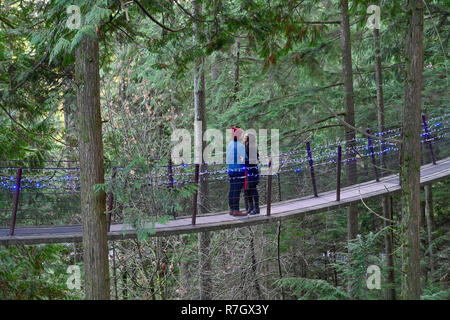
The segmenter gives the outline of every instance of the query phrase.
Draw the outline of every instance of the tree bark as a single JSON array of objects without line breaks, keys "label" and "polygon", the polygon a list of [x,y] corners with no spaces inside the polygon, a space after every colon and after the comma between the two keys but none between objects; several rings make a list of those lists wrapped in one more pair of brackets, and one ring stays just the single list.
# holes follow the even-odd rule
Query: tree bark
[{"label": "tree bark", "polygon": [[[345,121],[350,125],[355,126],[354,104],[352,61],[351,55],[350,32],[348,9],[348,0],[341,0],[341,41],[342,57],[343,77],[345,96],[344,94],[345,116]],[[355,238],[358,232],[358,224],[356,206],[350,206],[348,210],[348,238],[351,239]],[[346,139],[346,157],[351,158],[355,157],[355,131],[349,128],[345,127]],[[355,184],[357,181],[357,172],[356,161],[350,161],[346,167],[346,179],[348,184]]]},{"label": "tree bark", "polygon": [[419,230],[420,224],[420,176],[421,154],[420,150],[421,118],[421,100],[423,61],[423,2],[419,0],[408,0],[408,14],[410,21],[409,29],[406,38],[406,76],[404,89],[405,95],[403,118],[402,157],[401,175],[402,197],[402,265],[402,299],[420,299],[421,290],[420,285],[420,234]]},{"label": "tree bark", "polygon": [[[354,127],[355,126],[354,103],[353,80],[351,49],[350,36],[350,27],[348,11],[348,0],[340,0],[340,14],[341,18],[340,31],[340,36],[342,56],[343,79],[344,89],[345,121]],[[348,207],[347,214],[347,222],[348,240],[354,239],[358,233],[358,217],[357,206],[353,204]],[[355,131],[345,126],[346,142],[346,158],[349,159],[356,157],[355,148]],[[356,184],[357,180],[357,171],[356,160],[354,161],[349,161],[345,169],[347,184],[350,185]],[[352,281],[350,278],[349,282],[348,291],[351,293]]]},{"label": "tree bark", "polygon": [[[384,98],[383,91],[382,68],[379,34],[379,29],[375,28],[373,29],[374,43],[374,48],[375,74],[377,98],[377,114],[378,130],[381,134],[385,129]],[[393,233],[392,229],[387,229],[385,235],[385,246],[387,275],[387,281],[388,287],[386,291],[386,300],[396,300],[395,284],[393,242]],[[382,196],[382,204],[383,216],[387,219],[392,220],[392,211],[391,196]],[[384,149],[384,142],[380,140],[381,164],[381,168],[386,169],[386,155],[383,153]],[[384,227],[392,228],[392,222],[384,219]],[[381,169],[381,177],[385,172]]]},{"label": "tree bark", "polygon": [[216,54],[214,61],[211,65],[211,81],[212,81],[214,85],[215,83],[219,77],[222,69],[222,65],[224,61],[223,62],[224,59],[221,52],[219,50]]},{"label": "tree bark", "polygon": [[250,234],[250,248],[252,267],[251,265],[252,271],[254,290],[256,295],[256,299],[261,300],[262,298],[261,289],[258,280],[257,264],[254,241],[255,242],[254,238],[255,238],[253,230],[252,231],[251,227],[249,228]]},{"label": "tree bark", "polygon": [[118,285],[117,279],[117,275],[116,258],[116,254],[115,243],[116,242],[112,241],[113,260],[113,274],[114,286],[114,290],[115,300],[118,300],[118,290],[117,283]]},{"label": "tree bark", "polygon": [[[65,85],[63,104],[64,118],[64,140],[68,146],[66,150],[68,160],[76,160],[78,156],[76,148],[76,131],[77,126],[76,121],[76,95],[73,89],[71,81],[67,81]],[[71,161],[67,166],[76,166]]]},{"label": "tree bark", "polygon": [[110,299],[110,281],[108,255],[105,192],[94,193],[94,185],[104,183],[102,128],[100,105],[99,49],[98,40],[84,34],[82,39],[75,52],[75,60],[77,91],[77,104],[79,115],[78,129],[79,141],[80,174],[81,190],[81,206],[85,277],[85,299]]},{"label": "tree bark", "polygon": [[240,42],[238,38],[236,41],[235,53],[235,57],[234,76],[234,92],[235,94],[240,91],[239,90],[240,86],[239,85],[239,77],[240,71],[239,67],[240,61]]},{"label": "tree bark", "polygon": [[[194,74],[194,113],[195,121],[200,121],[202,126],[200,139],[202,140],[207,127],[206,118],[205,80],[205,73],[204,69],[205,57],[199,57],[195,59]],[[198,234],[198,241],[199,245],[200,299],[205,300],[211,299],[211,274],[210,251],[210,232],[203,232]],[[207,165],[202,157],[200,168],[201,175],[199,181],[199,195],[198,202],[199,214],[208,212],[208,184]],[[202,10],[201,2],[197,0],[193,0],[192,3],[193,16],[197,18],[193,23],[194,41],[198,46],[200,43],[200,22],[199,22]],[[201,149],[203,154],[206,145],[202,143]]]},{"label": "tree bark", "polygon": [[209,230],[206,232],[201,232],[198,234],[199,250],[200,284],[200,300],[212,300],[212,291],[211,268],[211,260],[210,243],[211,239]]},{"label": "tree bark", "polygon": [[124,266],[122,273],[122,300],[128,300],[128,278],[126,269]]},{"label": "tree bark", "polygon": [[[202,125],[201,134],[201,142],[202,140],[207,127],[206,114],[205,82],[205,73],[204,69],[205,59],[204,57],[199,57],[195,59],[194,74],[194,115],[195,121],[200,121]],[[199,194],[199,213],[204,213],[208,212],[208,176],[205,172],[207,171],[207,166],[202,156],[200,167],[200,171],[202,174],[199,180],[200,181]],[[193,16],[199,18],[201,14],[201,3],[196,0],[192,0],[193,12]],[[200,27],[198,22],[194,21],[194,41],[200,46]],[[205,144],[202,142],[202,154],[205,148]]]},{"label": "tree bark", "polygon": [[[388,287],[386,290],[386,300],[396,300],[395,282],[394,263],[393,237],[393,230],[391,229],[393,225],[390,221],[384,219],[384,227],[389,228],[385,233],[385,249],[386,257],[387,277],[387,281]],[[384,196],[382,199],[383,214],[386,219],[393,220],[393,216],[392,196]]]},{"label": "tree bark", "polygon": [[[377,102],[377,112],[378,130],[380,133],[385,131],[385,126],[384,101],[382,77],[382,68],[380,47],[379,34],[379,29],[374,28],[374,44],[375,56],[374,54],[375,62],[375,76],[376,80]],[[381,164],[381,168],[386,168],[386,155],[383,153],[384,149],[384,142],[380,140]],[[384,176],[384,171],[381,169],[381,176]]]},{"label": "tree bark", "polygon": [[[180,295],[181,299],[186,299],[187,294],[192,291],[189,284],[191,282],[189,281],[190,277],[189,272],[189,263],[190,265],[188,258],[184,257],[182,257],[180,263],[180,278],[181,290]],[[187,235],[181,235],[180,237],[182,249],[181,248],[182,252],[184,252],[188,246],[188,242]]]},{"label": "tree bark", "polygon": [[432,185],[425,185],[424,190],[425,188],[425,212],[427,228],[428,245],[429,249],[428,248],[430,262],[429,260],[430,271],[431,275],[430,276],[431,281],[433,281],[433,276],[435,268],[434,267],[434,260],[432,242],[432,234],[433,228],[432,230],[433,222],[433,206],[432,189]]}]

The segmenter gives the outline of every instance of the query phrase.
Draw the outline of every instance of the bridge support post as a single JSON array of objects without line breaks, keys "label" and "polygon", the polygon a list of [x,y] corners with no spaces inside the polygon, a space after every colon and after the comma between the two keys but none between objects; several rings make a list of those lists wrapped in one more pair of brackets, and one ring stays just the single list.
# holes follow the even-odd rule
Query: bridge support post
[{"label": "bridge support post", "polygon": [[429,132],[429,129],[427,123],[426,116],[424,115],[422,115],[422,117],[424,128],[426,135],[425,135],[427,143],[429,147],[431,157],[433,165],[436,165],[436,161],[432,146],[431,140],[431,136]]},{"label": "bridge support post", "polygon": [[341,179],[341,165],[342,149],[341,145],[338,145],[337,158],[337,178],[336,197],[336,201],[340,201],[340,197]]},{"label": "bridge support post", "polygon": [[15,192],[13,202],[13,207],[11,219],[10,230],[10,236],[14,236],[15,227],[16,217],[18,206],[20,192],[21,180],[22,172],[22,168],[18,168],[17,171],[16,177]]},{"label": "bridge support post", "polygon": [[195,164],[195,170],[194,183],[197,187],[196,191],[194,192],[193,199],[193,204],[192,221],[192,225],[195,225],[196,223],[197,208],[198,196],[198,191],[199,173],[199,164]]},{"label": "bridge support post", "polygon": [[[111,190],[109,190],[108,195],[107,212],[108,210],[107,221],[107,231],[110,232],[110,228],[112,219],[113,201],[113,195]],[[112,181],[115,177],[116,173],[116,169],[114,166],[112,169]]]},{"label": "bridge support post", "polygon": [[[368,136],[368,145],[371,156],[372,164],[374,169],[375,177],[376,181],[379,182],[379,176],[377,167],[376,162],[372,140],[370,136]],[[369,134],[370,134],[370,130],[368,129],[365,131]]]},{"label": "bridge support post", "polygon": [[307,141],[306,144],[308,156],[310,168],[311,177],[312,181],[314,196],[317,197],[318,197],[317,189],[316,185],[315,174],[314,170],[312,157],[310,145],[310,141]]},{"label": "bridge support post", "polygon": [[[169,158],[168,167],[169,185],[172,190],[174,186],[173,171],[172,164],[172,160],[170,159]],[[175,221],[176,218],[176,213],[173,206],[172,207],[172,214]]]},{"label": "bridge support post", "polygon": [[269,162],[269,172],[267,184],[267,210],[266,215],[269,216],[271,215],[271,202],[272,184],[272,172],[271,159]]}]

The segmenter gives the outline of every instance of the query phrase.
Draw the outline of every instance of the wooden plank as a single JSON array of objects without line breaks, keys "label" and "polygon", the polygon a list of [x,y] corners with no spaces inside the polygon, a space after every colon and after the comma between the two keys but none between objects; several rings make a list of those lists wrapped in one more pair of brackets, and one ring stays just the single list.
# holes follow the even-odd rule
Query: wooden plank
[{"label": "wooden plank", "polygon": [[[335,190],[319,194],[319,197],[310,196],[297,199],[287,200],[272,204],[272,212],[270,217],[265,215],[266,208],[262,206],[260,216],[232,217],[226,212],[215,213],[197,216],[196,226],[191,224],[191,217],[180,217],[165,224],[156,224],[155,232],[152,236],[164,236],[211,231],[255,225],[290,219],[300,215],[313,214],[345,207],[352,203],[359,203],[361,199],[368,200],[390,193],[396,193],[401,190],[398,184],[398,175],[383,177],[378,183],[374,180],[341,189],[341,201],[335,201]],[[16,228],[15,236],[10,237],[7,229],[0,229],[0,245],[52,243],[82,242],[81,225],[65,226],[27,227]],[[450,157],[437,162],[437,165],[426,165],[421,167],[421,185],[430,183],[445,179],[450,175]],[[121,240],[137,237],[132,227],[120,224],[112,224],[108,236],[109,240]]]}]

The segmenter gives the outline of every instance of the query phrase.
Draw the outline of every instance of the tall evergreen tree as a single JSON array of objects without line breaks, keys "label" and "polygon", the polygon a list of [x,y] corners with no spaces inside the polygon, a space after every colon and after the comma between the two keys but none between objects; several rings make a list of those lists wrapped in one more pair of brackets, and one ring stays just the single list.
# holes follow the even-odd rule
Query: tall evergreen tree
[{"label": "tall evergreen tree", "polygon": [[93,190],[95,185],[104,183],[104,168],[101,113],[100,108],[99,46],[97,37],[89,34],[84,34],[75,52],[75,67],[77,91],[77,104],[79,116],[78,123],[80,173],[81,191],[81,205],[83,240],[84,263],[85,273],[85,299],[110,299],[110,281],[108,255],[105,192],[101,191],[97,193]]},{"label": "tall evergreen tree", "polygon": [[[203,152],[205,148],[205,144],[203,141],[204,134],[207,128],[205,80],[205,57],[201,56],[195,58],[194,64],[194,120],[201,123],[201,131],[197,133],[200,135],[199,139],[202,146],[201,149],[202,154],[201,158],[200,171],[201,172],[198,199],[198,213],[208,213],[208,184],[207,165],[203,158]],[[200,299],[205,300],[211,299],[211,288],[212,290],[211,277],[210,246],[210,232],[201,232],[198,234],[199,252],[199,257]],[[194,38],[194,44],[200,48],[202,42],[201,39],[202,35],[201,30],[202,2],[198,0],[192,0],[192,15],[194,18],[193,24]]]},{"label": "tall evergreen tree", "polygon": [[[345,118],[346,123],[355,127],[354,103],[353,80],[353,76],[351,50],[350,27],[348,8],[348,0],[340,0],[340,14],[341,18],[340,31],[340,35],[342,58],[342,65],[344,88],[344,96]],[[358,217],[357,206],[353,204],[347,208],[347,220],[348,240],[355,239],[358,232]],[[348,160],[356,157],[355,149],[355,131],[348,127],[345,128],[346,150],[346,156]],[[347,163],[346,170],[346,178],[349,185],[355,184],[357,181],[357,171],[356,160],[352,160]],[[349,290],[351,290],[351,279],[349,285]]]},{"label": "tall evergreen tree", "polygon": [[409,19],[409,27],[406,37],[405,47],[406,67],[404,90],[403,128],[401,176],[402,196],[402,296],[405,299],[420,299],[421,290],[420,283],[420,201],[420,181],[421,147],[420,141],[421,133],[422,74],[423,70],[423,43],[424,5],[422,0],[408,0],[407,15]]}]

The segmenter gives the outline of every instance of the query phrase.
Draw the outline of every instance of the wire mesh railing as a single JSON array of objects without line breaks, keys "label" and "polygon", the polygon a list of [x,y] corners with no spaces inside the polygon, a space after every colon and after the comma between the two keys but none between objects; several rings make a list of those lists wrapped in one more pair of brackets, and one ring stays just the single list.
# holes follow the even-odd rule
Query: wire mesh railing
[{"label": "wire mesh railing", "polygon": [[[279,153],[279,168],[270,175],[259,174],[257,188],[259,199],[259,206],[269,206],[274,202],[304,197],[350,186],[346,173],[350,165],[357,165],[356,184],[400,172],[400,145],[391,141],[401,139],[401,128],[390,127],[383,132],[372,132],[373,138],[357,133],[355,138],[353,152],[346,152],[344,135],[319,145],[312,142],[299,144],[291,151]],[[108,194],[108,206],[111,222],[132,221],[138,218],[149,218],[161,216],[170,216],[175,218],[190,216],[195,212],[210,213],[226,211],[230,209],[230,184],[226,164],[210,164],[203,166],[192,164],[173,165],[169,162],[167,166],[154,166],[149,169],[136,168],[125,173],[123,168],[116,168],[117,175],[113,178],[113,169],[111,165],[106,168],[105,177],[110,190]],[[38,166],[32,161],[0,159],[0,227],[25,226],[60,225],[81,224],[79,167],[77,161],[44,161],[45,166]],[[449,125],[449,114],[424,121],[424,130],[421,138],[422,164],[432,163],[433,159],[442,159],[448,157],[450,152],[448,135]],[[237,200],[240,209],[246,207],[244,193],[239,191]],[[337,159],[339,145],[342,149],[341,162]],[[245,176],[241,176],[239,183],[244,190]],[[17,182],[19,169],[21,173],[19,186]],[[376,139],[377,135],[390,141]],[[11,220],[14,213],[15,221]]]}]

